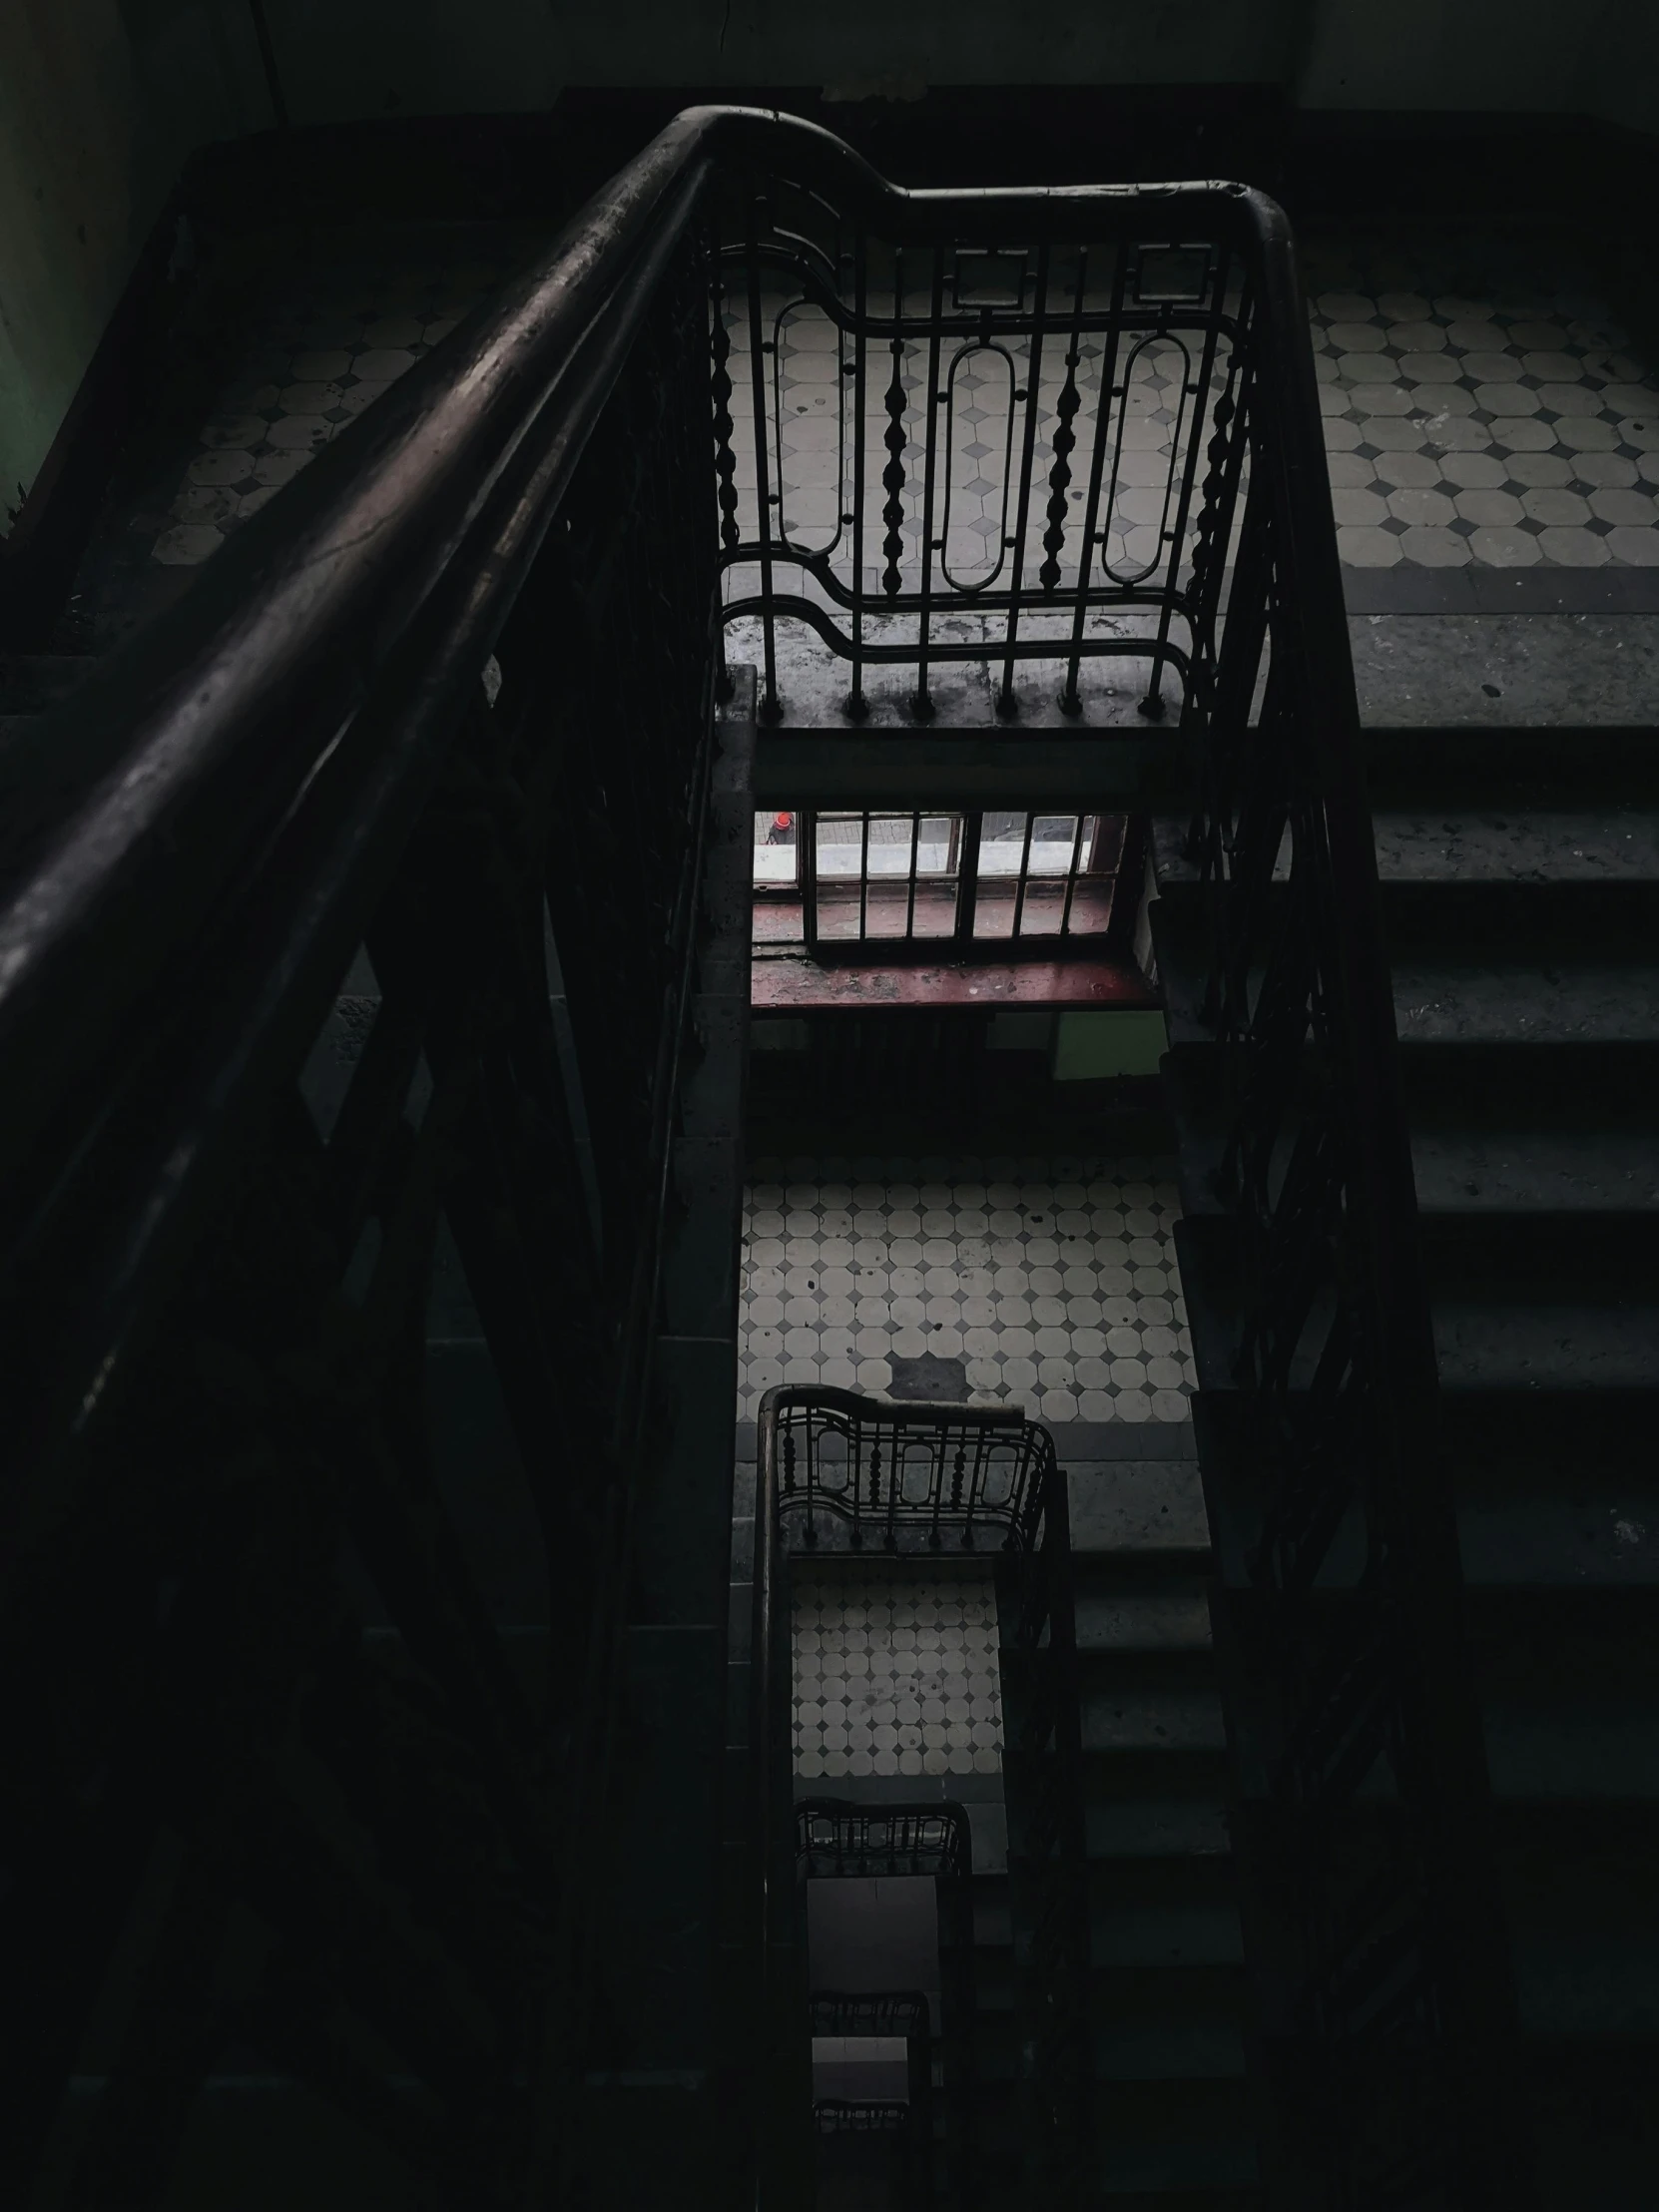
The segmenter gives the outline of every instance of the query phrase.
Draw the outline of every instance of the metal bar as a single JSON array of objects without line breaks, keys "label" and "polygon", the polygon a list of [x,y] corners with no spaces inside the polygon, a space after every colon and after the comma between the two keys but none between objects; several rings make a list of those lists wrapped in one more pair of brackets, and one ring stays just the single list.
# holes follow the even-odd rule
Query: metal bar
[{"label": "metal bar", "polygon": [[249,0],[251,19],[275,121],[278,129],[287,130],[290,121],[267,16],[264,0]]},{"label": "metal bar", "polygon": [[798,863],[802,881],[804,947],[810,957],[818,957],[820,941],[818,903],[819,899],[818,858],[819,816],[816,810],[797,811]]},{"label": "metal bar", "polygon": [[868,901],[869,897],[869,871],[868,866],[870,815],[865,809],[860,815],[859,875],[859,941],[867,940],[869,933]]},{"label": "metal bar", "polygon": [[1023,574],[1025,543],[1028,529],[1031,482],[1040,394],[1042,347],[1047,302],[1049,248],[1046,239],[1038,248],[1035,287],[1035,315],[1029,341],[1025,421],[1010,580],[1015,601],[1009,608],[1005,639],[1003,673],[996,704],[998,714],[1006,717],[1016,712],[1013,677],[1018,616],[1017,598]]},{"label": "metal bar", "polygon": [[775,536],[772,521],[767,436],[769,413],[766,400],[758,210],[766,205],[756,180],[748,186],[748,286],[753,427],[756,462],[756,489],[763,632],[763,667],[761,715],[768,722],[782,719],[777,686],[776,647],[772,561]]},{"label": "metal bar", "polygon": [[1111,412],[1122,322],[1128,251],[1120,244],[1114,262],[1112,305],[1108,323],[1094,418],[1094,444],[1091,459],[1070,657],[1060,701],[1061,710],[1071,716],[1082,712],[1078,680],[1081,662],[1081,649],[1088,606],[1089,576],[1098,535],[1101,485],[1106,452],[1114,441]]},{"label": "metal bar", "polygon": [[[861,223],[853,231],[854,308],[852,330],[853,411],[852,592],[851,681],[847,710],[849,718],[859,721],[866,711],[862,688],[864,580],[864,527],[866,450],[865,409],[865,328],[867,309],[867,238]],[[844,379],[846,364],[843,358],[839,366]]]},{"label": "metal bar", "polygon": [[963,813],[960,857],[957,875],[957,908],[955,920],[954,940],[958,949],[970,949],[974,941],[982,816],[978,811]]},{"label": "metal bar", "polygon": [[1027,811],[1020,862],[1016,878],[1014,910],[1010,936],[1017,941],[1022,934],[1023,914],[1030,852],[1037,816],[1033,808]]},{"label": "metal bar", "polygon": [[928,653],[930,632],[936,473],[941,416],[946,396],[938,389],[943,305],[944,249],[936,245],[933,250],[932,301],[923,414],[925,451],[917,651],[917,681],[911,709],[918,720],[932,719],[933,710],[928,687]]},{"label": "metal bar", "polygon": [[1070,918],[1077,879],[1085,817],[1079,811],[1076,820],[1071,857],[1066,874],[1064,897],[1059,934],[1063,939],[1070,934]]},{"label": "metal bar", "polygon": [[910,864],[908,872],[905,934],[907,938],[914,938],[915,901],[922,818],[919,812],[911,815]]},{"label": "metal bar", "polygon": [[[1219,297],[1207,326],[1201,367],[1192,393],[1193,413],[1188,446],[1170,542],[1168,582],[1172,590],[1179,589],[1179,564],[1199,459],[1203,449],[1206,401],[1209,397],[1219,330]],[[1164,657],[1173,611],[1173,598],[1166,597],[1161,609],[1148,692],[1140,710],[1154,720],[1163,713],[1161,688]],[[1217,291],[1225,279],[1225,257],[1219,257],[1211,273],[1211,289]]]}]

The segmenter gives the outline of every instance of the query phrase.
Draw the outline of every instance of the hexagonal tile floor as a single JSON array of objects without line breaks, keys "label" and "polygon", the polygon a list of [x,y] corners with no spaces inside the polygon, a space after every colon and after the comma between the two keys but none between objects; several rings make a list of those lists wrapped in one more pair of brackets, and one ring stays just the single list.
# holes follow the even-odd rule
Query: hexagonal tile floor
[{"label": "hexagonal tile floor", "polygon": [[871,1575],[803,1576],[798,1566],[793,1597],[795,1774],[805,1780],[902,1776],[1000,1774],[1002,1726],[994,1589],[990,1573],[913,1583]]},{"label": "hexagonal tile floor", "polygon": [[1187,1421],[1196,1378],[1172,1237],[1179,1209],[1172,1162],[1146,1157],[757,1159],[745,1200],[739,1417],[754,1419],[764,1390],[778,1383],[820,1383],[886,1394],[895,1381],[895,1363],[962,1362],[969,1404],[1019,1406],[1043,1421]]}]

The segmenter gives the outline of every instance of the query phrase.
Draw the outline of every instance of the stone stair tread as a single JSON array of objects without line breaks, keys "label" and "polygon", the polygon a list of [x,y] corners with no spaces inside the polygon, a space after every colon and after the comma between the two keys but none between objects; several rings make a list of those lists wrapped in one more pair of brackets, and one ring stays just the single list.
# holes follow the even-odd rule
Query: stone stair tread
[{"label": "stone stair tread", "polygon": [[1091,1900],[1091,1960],[1100,1965],[1234,1965],[1242,1962],[1242,1943],[1236,1912],[1230,1904],[1204,1904],[1185,1907],[1161,1906],[1153,1910],[1104,1906],[1096,1894]]},{"label": "stone stair tread", "polygon": [[1163,1552],[1203,1557],[1210,1547],[1201,1482],[1196,1461],[1162,1459],[1126,1460],[1099,1463],[1087,1469],[1067,1468],[1073,1546],[1080,1558],[1099,1553]]},{"label": "stone stair tread", "polygon": [[1637,1134],[1589,1127],[1577,1129],[1511,1127],[1500,1130],[1468,1126],[1413,1128],[1411,1148],[1418,1205],[1426,1211],[1469,1213],[1502,1207],[1528,1212],[1606,1212],[1616,1209],[1659,1209],[1659,1126]]},{"label": "stone stair tread", "polygon": [[1659,876],[1659,816],[1649,809],[1533,809],[1506,807],[1464,810],[1426,808],[1374,810],[1379,870],[1383,880],[1642,881]]},{"label": "stone stair tread", "polygon": [[1211,1637],[1207,1595],[1203,1586],[1181,1586],[1105,1591],[1081,1587],[1074,1598],[1078,1652],[1096,1655],[1187,1653],[1208,1654]]},{"label": "stone stair tread", "polygon": [[1108,1861],[1162,1857],[1225,1856],[1231,1853],[1231,1840],[1223,1804],[1176,1799],[1088,1805],[1085,1814],[1088,1854],[1092,1860]]},{"label": "stone stair tread", "polygon": [[1226,1748],[1220,1701],[1215,1688],[1187,1689],[1114,1688],[1085,1681],[1082,1688],[1082,1734],[1085,1753],[1109,1753],[1118,1749],[1153,1750],[1220,1750]]},{"label": "stone stair tread", "polygon": [[1503,1386],[1541,1388],[1589,1385],[1620,1389],[1659,1387],[1659,1303],[1622,1305],[1473,1303],[1436,1298],[1433,1308],[1433,1335],[1442,1385],[1449,1388]]}]

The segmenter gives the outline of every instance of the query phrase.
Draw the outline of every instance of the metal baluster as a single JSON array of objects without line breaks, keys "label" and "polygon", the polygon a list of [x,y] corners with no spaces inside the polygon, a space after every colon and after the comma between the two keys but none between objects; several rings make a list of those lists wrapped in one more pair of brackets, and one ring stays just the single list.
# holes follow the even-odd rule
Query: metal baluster
[{"label": "metal baluster", "polygon": [[931,314],[924,408],[924,465],[920,597],[918,623],[917,682],[911,711],[918,720],[931,719],[934,712],[928,686],[936,468],[941,416],[947,395],[939,389],[939,367],[942,331],[944,247],[937,244],[933,250]]},{"label": "metal baluster", "polygon": [[1034,293],[1034,311],[1029,343],[1027,386],[1024,395],[1026,410],[1009,598],[1002,682],[995,705],[998,716],[1009,717],[1018,711],[1013,685],[1021,581],[1028,523],[1037,416],[1040,402],[1040,380],[1044,326],[1048,294],[1049,247],[1046,240],[1038,249]]},{"label": "metal baluster", "polygon": [[765,192],[753,188],[749,199],[748,250],[748,284],[752,388],[754,412],[763,628],[763,690],[760,711],[763,720],[776,723],[783,715],[777,691],[775,619],[773,608],[772,530],[770,480],[766,428],[769,412],[766,403],[758,214],[767,205]]},{"label": "metal baluster", "polygon": [[861,720],[867,710],[862,684],[864,584],[863,555],[865,491],[865,332],[867,297],[867,238],[860,224],[853,233],[854,306],[850,337],[853,348],[851,363],[842,358],[840,365],[843,380],[849,366],[853,377],[852,562],[851,655],[851,682],[846,711],[850,719]]},{"label": "metal baluster", "polygon": [[1195,408],[1172,531],[1168,588],[1162,599],[1148,695],[1139,711],[1157,720],[1164,710],[1160,684],[1174,608],[1173,594],[1178,585],[1180,552],[1184,539],[1200,451],[1204,400],[1210,389],[1224,299],[1221,288],[1224,280],[1225,256],[1219,256],[1211,271],[1212,304],[1200,369],[1193,394]]},{"label": "metal baluster", "polygon": [[1054,461],[1048,477],[1050,492],[1043,541],[1046,557],[1038,573],[1043,590],[1053,593],[1061,581],[1060,555],[1063,549],[1071,469],[1069,457],[1076,443],[1071,423],[1081,404],[1075,375],[1080,360],[1081,326],[1087,263],[1087,249],[1080,249],[1069,344],[1065,358],[1066,376],[1057,404],[1058,421],[1053,443]]},{"label": "metal baluster", "polygon": [[1059,705],[1067,715],[1080,715],[1082,705],[1078,685],[1083,640],[1088,606],[1089,578],[1098,537],[1101,487],[1106,453],[1112,441],[1110,413],[1122,326],[1127,269],[1127,250],[1120,245],[1115,259],[1111,306],[1094,419],[1094,436],[1072,636],[1072,649]]},{"label": "metal baluster", "polygon": [[713,269],[711,348],[713,363],[714,434],[716,445],[717,502],[721,518],[720,531],[722,546],[728,554],[735,552],[742,539],[737,517],[739,496],[735,481],[736,459],[733,443],[734,421],[729,404],[734,390],[728,366],[732,343],[726,327],[724,303],[726,294],[717,254]]},{"label": "metal baluster", "polygon": [[906,442],[904,428],[905,396],[902,375],[903,250],[894,249],[894,318],[891,345],[891,378],[883,399],[889,422],[882,439],[889,457],[881,478],[887,495],[881,512],[885,528],[882,548],[885,560],[881,587],[890,601],[900,589],[900,561],[903,549],[903,490],[905,478],[902,456]]},{"label": "metal baluster", "polygon": [[868,858],[869,848],[870,816],[867,810],[860,815],[859,916],[859,942],[867,940],[869,933],[868,911],[869,877]]}]

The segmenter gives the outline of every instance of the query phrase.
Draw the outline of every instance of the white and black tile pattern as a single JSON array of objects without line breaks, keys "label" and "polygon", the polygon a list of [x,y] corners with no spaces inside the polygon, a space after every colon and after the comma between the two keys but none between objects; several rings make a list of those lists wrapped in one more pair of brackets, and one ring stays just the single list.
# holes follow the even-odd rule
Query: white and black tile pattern
[{"label": "white and black tile pattern", "polygon": [[1179,1212],[1172,1162],[1148,1157],[942,1157],[758,1160],[746,1196],[739,1417],[754,1419],[762,1392],[778,1383],[821,1383],[882,1394],[920,1382],[922,1392],[985,1406],[1020,1405],[1042,1421],[1185,1421],[1196,1377],[1171,1232]]},{"label": "white and black tile pattern", "polygon": [[216,396],[149,556],[162,567],[198,566],[355,417],[367,409],[533,249],[534,234],[493,238],[489,253],[434,242],[432,250],[400,261],[392,254],[296,271],[275,280],[252,313],[239,365]]},{"label": "white and black tile pattern", "polygon": [[1556,289],[1470,297],[1448,290],[1332,288],[1314,297],[1311,312],[1341,558],[1359,566],[1659,567],[1659,384],[1600,300]]},{"label": "white and black tile pattern", "polygon": [[794,1739],[796,1775],[804,1781],[896,1776],[999,1775],[1002,1727],[994,1589],[989,1572],[914,1583],[878,1577],[797,1578],[794,1605]]}]

